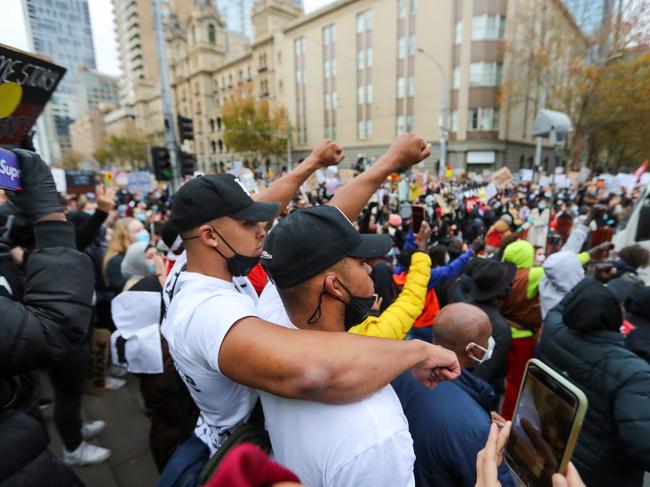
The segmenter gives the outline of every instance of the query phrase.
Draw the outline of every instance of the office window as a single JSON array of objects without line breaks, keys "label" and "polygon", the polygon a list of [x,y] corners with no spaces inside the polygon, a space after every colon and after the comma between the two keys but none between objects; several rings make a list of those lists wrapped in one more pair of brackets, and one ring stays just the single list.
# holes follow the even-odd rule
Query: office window
[{"label": "office window", "polygon": [[366,30],[371,30],[373,27],[373,15],[372,10],[367,10],[365,13],[365,24]]},{"label": "office window", "polygon": [[416,38],[414,34],[411,34],[408,39],[408,56],[412,56],[416,54]]},{"label": "office window", "polygon": [[460,20],[456,22],[455,27],[455,45],[458,45],[462,43],[463,33],[463,22],[464,21]]},{"label": "office window", "polygon": [[365,51],[362,50],[357,52],[357,69],[362,70],[360,69],[364,69],[365,65]]},{"label": "office window", "polygon": [[470,68],[470,86],[497,86],[501,84],[502,69],[502,65],[498,63],[485,63],[480,62],[476,63],[471,63]]},{"label": "office window", "polygon": [[405,80],[403,77],[399,77],[397,81],[397,98],[399,99],[404,98],[405,94]]},{"label": "office window", "polygon": [[414,97],[415,95],[415,77],[412,75],[408,77],[408,83],[407,96],[410,97]]},{"label": "office window", "polygon": [[416,11],[416,7],[417,1],[415,0],[410,0],[409,5],[410,5],[410,9],[411,13],[415,13]]},{"label": "office window", "polygon": [[472,17],[472,40],[496,40],[503,39],[505,26],[505,17],[502,16],[486,15]]},{"label": "office window", "polygon": [[373,88],[371,84],[368,84],[366,87],[366,103],[371,104],[373,101]]},{"label": "office window", "polygon": [[452,89],[459,89],[460,87],[461,73],[460,66],[456,66],[453,68],[452,75]]},{"label": "office window", "polygon": [[469,108],[468,130],[498,130],[499,126],[499,109],[491,108]]},{"label": "office window", "polygon": [[398,0],[398,14],[399,18],[402,18],[406,16],[406,9],[407,5],[406,4],[406,0]]},{"label": "office window", "polygon": [[337,96],[335,91],[331,93],[331,103],[332,109],[336,109],[337,107]]},{"label": "office window", "polygon": [[331,41],[329,28],[327,27],[323,29],[323,43],[325,46],[329,45],[330,41]]},{"label": "office window", "polygon": [[453,110],[450,115],[450,128],[449,126],[450,131],[455,132],[459,131],[458,130],[458,112],[457,110]]},{"label": "office window", "polygon": [[365,15],[362,13],[357,15],[357,33],[363,33],[365,30]]},{"label": "office window", "polygon": [[372,67],[373,63],[373,53],[372,48],[368,48],[366,51],[366,63],[368,67]]},{"label": "office window", "polygon": [[405,132],[405,117],[401,115],[397,117],[396,122],[396,134],[399,135]]},{"label": "office window", "polygon": [[326,60],[323,65],[324,69],[324,76],[326,79],[330,78],[331,73],[330,70],[330,61]]},{"label": "office window", "polygon": [[324,138],[326,139],[330,139],[331,137],[331,131],[329,126],[325,126],[324,129]]},{"label": "office window", "polygon": [[367,120],[366,123],[366,138],[370,138],[372,137],[373,127],[372,120]]},{"label": "office window", "polygon": [[398,41],[398,58],[403,60],[406,56],[406,39],[401,37]]},{"label": "office window", "polygon": [[326,111],[329,111],[331,107],[331,95],[328,93],[327,92],[324,96],[324,107]]},{"label": "office window", "polygon": [[362,105],[366,103],[365,98],[365,86],[359,86],[358,89],[357,97],[358,101],[358,105]]},{"label": "office window", "polygon": [[414,119],[413,115],[408,115],[406,118],[406,132],[413,132],[414,130]]},{"label": "office window", "polygon": [[365,134],[365,130],[366,126],[365,121],[360,121],[358,122],[357,131],[357,138],[360,139],[365,139],[366,135]]}]

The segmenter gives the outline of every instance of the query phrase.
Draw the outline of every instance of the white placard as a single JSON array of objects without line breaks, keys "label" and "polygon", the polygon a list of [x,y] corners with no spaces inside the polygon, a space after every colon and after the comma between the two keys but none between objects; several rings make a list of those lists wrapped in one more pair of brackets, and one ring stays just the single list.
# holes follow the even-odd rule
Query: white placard
[{"label": "white placard", "polygon": [[67,190],[67,185],[65,173],[65,170],[60,168],[51,168],[52,174],[56,187],[57,191],[64,194]]}]

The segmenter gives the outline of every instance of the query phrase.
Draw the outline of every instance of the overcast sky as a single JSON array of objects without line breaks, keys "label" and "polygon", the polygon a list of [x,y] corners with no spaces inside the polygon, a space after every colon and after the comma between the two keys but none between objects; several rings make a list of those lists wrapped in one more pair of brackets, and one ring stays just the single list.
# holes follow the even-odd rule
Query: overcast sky
[{"label": "overcast sky", "polygon": [[[113,24],[113,18],[111,0],[88,0],[89,3],[97,66],[100,71],[114,75],[119,75],[119,69]],[[0,0],[3,7],[3,22],[0,31],[0,43],[26,50],[28,46],[25,25],[21,0]],[[306,14],[335,1],[333,0],[304,0]]]}]

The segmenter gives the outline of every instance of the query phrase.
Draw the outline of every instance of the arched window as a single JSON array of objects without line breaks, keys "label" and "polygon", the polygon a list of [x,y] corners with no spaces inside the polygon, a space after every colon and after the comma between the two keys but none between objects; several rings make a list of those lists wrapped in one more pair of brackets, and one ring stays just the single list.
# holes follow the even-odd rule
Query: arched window
[{"label": "arched window", "polygon": [[218,116],[216,120],[217,130],[220,131],[221,131],[222,127],[222,119],[219,117]]},{"label": "arched window", "polygon": [[222,153],[224,148],[224,145],[222,140],[220,138],[218,141],[219,153]]},{"label": "arched window", "polygon": [[216,33],[215,28],[213,24],[209,24],[208,27],[208,37],[210,44],[215,44],[216,42]]},{"label": "arched window", "polygon": [[213,141],[211,141],[211,152],[214,153],[216,152],[216,143]]},{"label": "arched window", "polygon": [[213,132],[214,132],[214,121],[213,119],[209,119],[210,131]]}]

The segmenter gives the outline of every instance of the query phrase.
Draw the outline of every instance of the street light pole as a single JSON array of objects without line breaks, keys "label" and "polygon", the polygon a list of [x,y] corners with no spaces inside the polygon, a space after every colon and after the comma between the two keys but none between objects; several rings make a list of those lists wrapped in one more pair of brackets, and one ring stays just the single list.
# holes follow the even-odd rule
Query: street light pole
[{"label": "street light pole", "polygon": [[443,177],[446,171],[447,157],[447,135],[449,104],[449,89],[448,80],[444,69],[436,58],[422,48],[417,48],[417,51],[433,61],[439,72],[442,78],[443,83],[442,102],[442,113],[439,119],[440,141],[440,162],[438,174],[439,177]]},{"label": "street light pole", "polygon": [[172,171],[172,190],[175,191],[180,187],[180,171],[178,159],[177,144],[174,119],[173,114],[172,103],[167,61],[165,50],[165,43],[161,10],[160,4],[160,0],[152,0],[154,26],[156,50],[159,68],[162,108],[164,120],[165,145],[169,152]]}]

